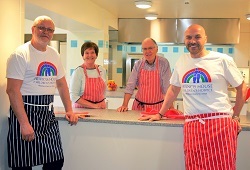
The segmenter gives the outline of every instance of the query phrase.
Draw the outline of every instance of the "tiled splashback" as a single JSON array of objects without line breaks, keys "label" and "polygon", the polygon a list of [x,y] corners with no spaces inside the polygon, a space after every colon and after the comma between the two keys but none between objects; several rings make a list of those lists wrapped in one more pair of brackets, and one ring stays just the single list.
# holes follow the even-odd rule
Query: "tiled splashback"
[{"label": "tiled splashback", "polygon": [[[171,45],[171,46],[162,45],[158,45],[158,53],[160,53],[164,55],[169,61],[171,66],[171,68],[173,68],[178,58],[184,53],[188,53],[188,51],[184,45],[175,46]],[[234,47],[230,45],[228,46],[205,46],[206,49],[211,51],[215,51],[228,54],[229,56],[233,57],[233,55]],[[128,46],[117,45],[117,50],[121,50],[125,51],[129,53],[141,53],[141,45],[126,45]]]},{"label": "tiled splashback", "polygon": [[[119,71],[122,70],[122,63],[121,61],[124,56],[128,53],[142,53],[141,49],[141,45],[133,44],[127,44],[111,43],[110,45],[112,49],[112,54],[113,59],[112,63],[114,63],[113,66],[112,76],[115,81],[119,84],[117,85],[122,85],[122,73]],[[171,69],[173,70],[175,64],[179,57],[184,53],[188,53],[188,51],[184,45],[165,45],[158,44],[158,53],[159,53],[163,54],[165,58],[167,58],[170,64]],[[206,45],[205,47],[206,49],[211,51],[215,51],[227,54],[232,57],[234,57],[234,46],[232,45]]]}]

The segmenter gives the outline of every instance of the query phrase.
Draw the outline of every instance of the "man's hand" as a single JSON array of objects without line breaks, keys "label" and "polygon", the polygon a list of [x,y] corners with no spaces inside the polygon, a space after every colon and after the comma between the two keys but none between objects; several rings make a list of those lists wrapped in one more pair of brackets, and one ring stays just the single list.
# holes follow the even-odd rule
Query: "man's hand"
[{"label": "man's hand", "polygon": [[69,124],[74,125],[76,125],[78,121],[78,115],[73,113],[71,110],[70,112],[66,112],[65,118],[68,120]]},{"label": "man's hand", "polygon": [[238,129],[238,135],[242,130],[242,126],[241,128],[240,121],[237,119],[233,119],[233,121],[237,121]]},{"label": "man's hand", "polygon": [[128,111],[128,107],[124,106],[122,106],[118,108],[117,111],[119,112],[123,112]]},{"label": "man's hand", "polygon": [[144,116],[146,115],[141,116],[138,120],[143,121],[149,120],[150,121],[157,121],[161,120],[161,118],[160,114],[156,114],[154,115],[148,115]]},{"label": "man's hand", "polygon": [[239,121],[238,123],[238,135],[242,130],[242,128]]},{"label": "man's hand", "polygon": [[33,127],[29,124],[31,123],[27,123],[23,125],[20,125],[22,137],[22,139],[29,142],[35,139],[35,135]]}]

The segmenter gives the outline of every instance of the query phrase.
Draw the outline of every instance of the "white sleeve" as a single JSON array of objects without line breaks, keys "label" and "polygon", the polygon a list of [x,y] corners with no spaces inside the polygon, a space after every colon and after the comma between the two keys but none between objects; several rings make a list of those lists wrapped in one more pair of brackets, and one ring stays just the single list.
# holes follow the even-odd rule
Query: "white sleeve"
[{"label": "white sleeve", "polygon": [[75,103],[83,94],[85,87],[85,79],[86,79],[82,68],[80,67],[79,67],[75,69],[71,77],[70,82],[70,88],[69,90],[70,94],[70,98],[73,103]]},{"label": "white sleeve", "polygon": [[237,87],[242,83],[244,79],[242,75],[236,65],[236,64],[232,58],[228,57],[228,58],[222,61],[224,61],[223,65],[224,63],[224,73],[227,80],[233,87]]},{"label": "white sleeve", "polygon": [[179,75],[177,71],[177,67],[175,67],[175,68],[172,75],[170,79],[170,84],[178,87],[181,87],[181,82],[179,80]]},{"label": "white sleeve", "polygon": [[24,57],[19,54],[15,53],[14,53],[8,58],[7,63],[6,78],[12,78],[22,80],[24,80],[26,68],[27,67],[27,63]]}]

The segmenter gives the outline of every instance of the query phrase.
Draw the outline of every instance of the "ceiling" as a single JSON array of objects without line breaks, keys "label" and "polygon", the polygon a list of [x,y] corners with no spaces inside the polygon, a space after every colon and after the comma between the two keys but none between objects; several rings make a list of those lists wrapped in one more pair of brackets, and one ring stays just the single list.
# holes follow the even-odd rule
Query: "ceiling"
[{"label": "ceiling", "polygon": [[[150,13],[157,13],[159,18],[240,18],[240,23],[250,23],[245,16],[248,12],[250,15],[250,0],[152,0],[152,7],[148,9],[140,9],[135,7],[135,0],[88,0],[99,6],[113,15],[118,18],[144,18],[145,14]],[[85,24],[76,21],[48,10],[35,5],[34,5],[32,0],[26,0],[25,3],[25,17],[30,20],[34,20],[36,16],[46,14],[52,17],[56,21],[57,27],[69,30],[75,30],[73,31],[84,30],[88,30],[92,31],[96,29]],[[84,0],[71,0],[71,3],[75,3],[78,4],[82,2],[82,5],[84,5]],[[57,0],[55,0],[53,5],[57,4]],[[73,15],[79,15],[77,12]],[[185,4],[185,2],[189,2],[189,4]],[[110,26],[110,30],[113,30]],[[52,1],[51,4],[53,6]],[[88,14],[87,16],[92,14]]]},{"label": "ceiling", "polygon": [[[140,9],[135,7],[134,0],[90,0],[105,9],[119,18],[144,18],[145,14],[150,13],[157,13],[159,18],[240,18],[241,23],[245,23],[250,22],[245,18],[245,14],[250,13],[250,0],[152,0],[152,7],[148,9]],[[185,1],[189,2],[189,4],[185,4]]]}]

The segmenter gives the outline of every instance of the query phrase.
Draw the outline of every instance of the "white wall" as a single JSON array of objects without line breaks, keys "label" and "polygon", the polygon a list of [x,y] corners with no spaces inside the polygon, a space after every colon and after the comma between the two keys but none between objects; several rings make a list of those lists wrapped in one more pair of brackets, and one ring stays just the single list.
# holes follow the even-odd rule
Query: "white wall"
[{"label": "white wall", "polygon": [[[67,34],[67,67],[66,65],[67,80],[69,80],[70,74],[70,70],[73,69],[74,69],[83,63],[83,60],[81,54],[81,47],[83,43],[87,40],[91,41],[97,44],[98,46],[98,40],[102,40],[105,42],[104,43],[103,47],[99,48],[99,53],[97,58],[96,63],[97,64],[104,66],[104,59],[107,58],[108,52],[108,48],[106,48],[105,39],[105,33],[102,31],[97,31],[89,32],[91,31],[74,32],[70,32],[70,30]],[[71,47],[71,43],[72,39],[73,41],[77,41],[77,47]]]},{"label": "white wall", "polygon": [[0,17],[1,15],[0,23],[1,27],[0,28],[0,35],[2,43],[1,42],[0,57],[0,95],[0,106],[1,110],[0,115],[0,167],[1,170],[8,170],[7,159],[7,145],[6,141],[8,129],[7,115],[8,115],[9,102],[8,97],[5,91],[6,91],[6,65],[7,59],[12,52],[13,52],[16,47],[23,43],[24,35],[23,37],[24,27],[24,0],[0,0]]}]

